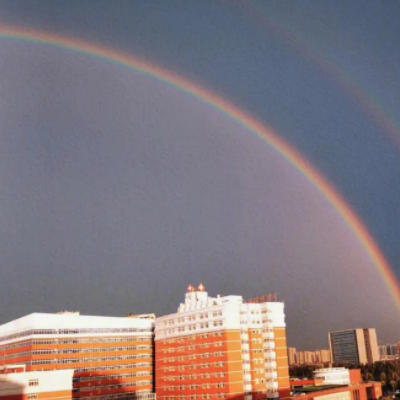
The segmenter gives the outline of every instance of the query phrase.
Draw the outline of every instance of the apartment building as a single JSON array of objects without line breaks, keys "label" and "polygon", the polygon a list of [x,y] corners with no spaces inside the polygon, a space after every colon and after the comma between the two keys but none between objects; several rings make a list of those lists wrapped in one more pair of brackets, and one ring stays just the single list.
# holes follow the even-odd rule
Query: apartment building
[{"label": "apartment building", "polygon": [[179,307],[177,313],[156,319],[155,328],[156,363],[156,391],[158,400],[241,399],[245,400],[266,398],[279,398],[284,399],[290,397],[284,306],[283,302],[271,301],[263,302],[262,298],[245,302],[241,296],[210,297],[201,283],[197,288],[188,285],[185,301]]},{"label": "apartment building", "polygon": [[153,373],[154,369],[153,340],[154,320],[143,318],[82,316],[78,313],[64,313],[57,314],[32,314],[0,326],[0,366],[10,364],[24,364],[27,372],[74,369],[72,395],[74,399],[88,400],[121,399],[154,400],[154,388]]},{"label": "apartment building", "polygon": [[295,365],[296,363],[295,357],[296,353],[296,348],[290,347],[292,348],[288,348],[288,362],[289,366],[291,365]]},{"label": "apartment building", "polygon": [[321,350],[317,350],[313,353],[315,353],[315,362],[325,364],[330,362],[331,360],[330,350],[328,349],[319,349]]},{"label": "apartment building", "polygon": [[329,340],[332,362],[339,362],[357,364],[373,363],[379,360],[379,354],[376,331],[375,329],[367,329],[355,329],[331,332],[329,334]]},{"label": "apartment building", "polygon": [[63,400],[72,400],[72,383],[74,370],[68,369],[56,371],[37,371],[25,372],[25,365],[10,365],[6,367],[0,367],[0,400],[48,400],[52,399]]}]

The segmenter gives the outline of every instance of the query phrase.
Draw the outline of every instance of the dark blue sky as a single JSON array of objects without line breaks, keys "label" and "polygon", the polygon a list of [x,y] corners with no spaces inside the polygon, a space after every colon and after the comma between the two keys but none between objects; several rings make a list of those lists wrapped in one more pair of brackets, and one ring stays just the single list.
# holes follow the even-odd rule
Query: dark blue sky
[{"label": "dark blue sky", "polygon": [[[211,293],[255,295],[276,290],[286,303],[289,344],[308,349],[327,346],[327,330],[361,326],[377,327],[379,341],[398,341],[398,311],[370,259],[338,215],[304,177],[266,144],[210,107],[162,83],[111,63],[48,46],[0,38],[0,173],[0,213],[1,323],[34,311],[52,312],[61,309],[80,309],[82,313],[123,315],[128,312],[174,312],[188,284],[202,281]],[[70,1],[66,2],[2,0],[0,23],[60,33],[113,47],[162,66],[217,92],[269,125],[314,164],[336,186],[366,224],[399,278],[400,272],[399,224],[400,220],[400,102],[400,5],[398,1],[250,1]],[[363,104],[381,108],[394,127],[390,132]],[[350,83],[359,89],[353,94]]]}]

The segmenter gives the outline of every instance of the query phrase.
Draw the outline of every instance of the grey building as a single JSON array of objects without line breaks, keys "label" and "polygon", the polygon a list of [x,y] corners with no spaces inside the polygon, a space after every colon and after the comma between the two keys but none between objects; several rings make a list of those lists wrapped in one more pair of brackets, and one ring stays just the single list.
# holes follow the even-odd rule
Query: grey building
[{"label": "grey building", "polygon": [[379,353],[377,341],[376,330],[371,328],[367,329],[355,329],[332,332],[329,332],[329,340],[332,362],[337,363],[365,364],[369,363],[373,363],[379,360]]}]

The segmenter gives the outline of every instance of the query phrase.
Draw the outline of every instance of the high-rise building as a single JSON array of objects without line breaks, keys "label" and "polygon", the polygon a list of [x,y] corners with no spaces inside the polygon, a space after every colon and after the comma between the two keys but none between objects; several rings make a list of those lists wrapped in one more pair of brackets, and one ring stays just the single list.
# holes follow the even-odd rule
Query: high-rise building
[{"label": "high-rise building", "polygon": [[86,316],[68,312],[59,314],[32,314],[0,326],[0,366],[7,364],[24,364],[27,371],[59,370],[74,369],[72,397],[80,400],[125,399],[152,400],[154,396],[154,384],[153,379],[154,361],[153,357],[154,347],[153,336],[154,320],[143,318]]},{"label": "high-rise building", "polygon": [[350,329],[352,330],[347,330],[332,332],[329,333],[329,339],[332,363],[345,363],[360,364],[373,363],[379,360],[379,354],[377,342],[376,329]]},{"label": "high-rise building", "polygon": [[379,353],[380,358],[384,359],[388,354],[387,353],[387,347],[386,345],[382,345],[378,347]]},{"label": "high-rise building", "polygon": [[305,352],[303,351],[297,351],[295,355],[295,360],[296,364],[301,365],[305,364]]},{"label": "high-rise building", "polygon": [[296,348],[290,347],[288,349],[288,361],[289,365],[294,365],[296,364],[295,357],[296,352]]},{"label": "high-rise building", "polygon": [[[233,399],[289,398],[290,391],[284,308],[284,304],[269,297],[254,299],[250,302],[245,302],[241,296],[210,297],[201,283],[196,289],[189,284],[185,298],[185,302],[179,306],[177,313],[156,319],[155,330],[156,358],[156,385],[157,399],[161,400]],[[272,300],[266,302],[261,299]]]},{"label": "high-rise building", "polygon": [[330,350],[324,349],[319,349],[321,350],[317,350],[314,352],[315,356],[314,361],[315,359],[315,363],[324,363],[322,364],[329,363],[330,361]]},{"label": "high-rise building", "polygon": [[380,359],[383,360],[393,360],[398,359],[399,355],[399,350],[398,343],[394,344],[388,344],[382,345],[378,347],[379,355]]},{"label": "high-rise building", "polygon": [[390,355],[395,356],[399,355],[399,352],[397,344],[391,344],[393,345],[388,345],[390,350]]},{"label": "high-rise building", "polygon": [[304,363],[310,365],[314,364],[315,362],[315,353],[310,351],[305,351],[304,354]]}]

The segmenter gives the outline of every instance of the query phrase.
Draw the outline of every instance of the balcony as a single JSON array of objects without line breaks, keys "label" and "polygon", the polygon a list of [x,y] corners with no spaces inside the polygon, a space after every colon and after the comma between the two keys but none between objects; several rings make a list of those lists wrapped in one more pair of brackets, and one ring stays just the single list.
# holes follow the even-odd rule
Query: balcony
[{"label": "balcony", "polygon": [[277,379],[277,372],[275,371],[271,372],[267,372],[265,373],[265,377],[268,379]]},{"label": "balcony", "polygon": [[274,335],[273,332],[264,332],[262,335],[263,338],[266,339],[274,339]]},{"label": "balcony", "polygon": [[272,341],[268,341],[264,342],[264,348],[267,349],[275,349],[275,343],[271,340]]},{"label": "balcony", "polygon": [[265,363],[265,368],[270,369],[276,369],[277,364],[276,363],[275,361],[270,360],[266,360]]}]

